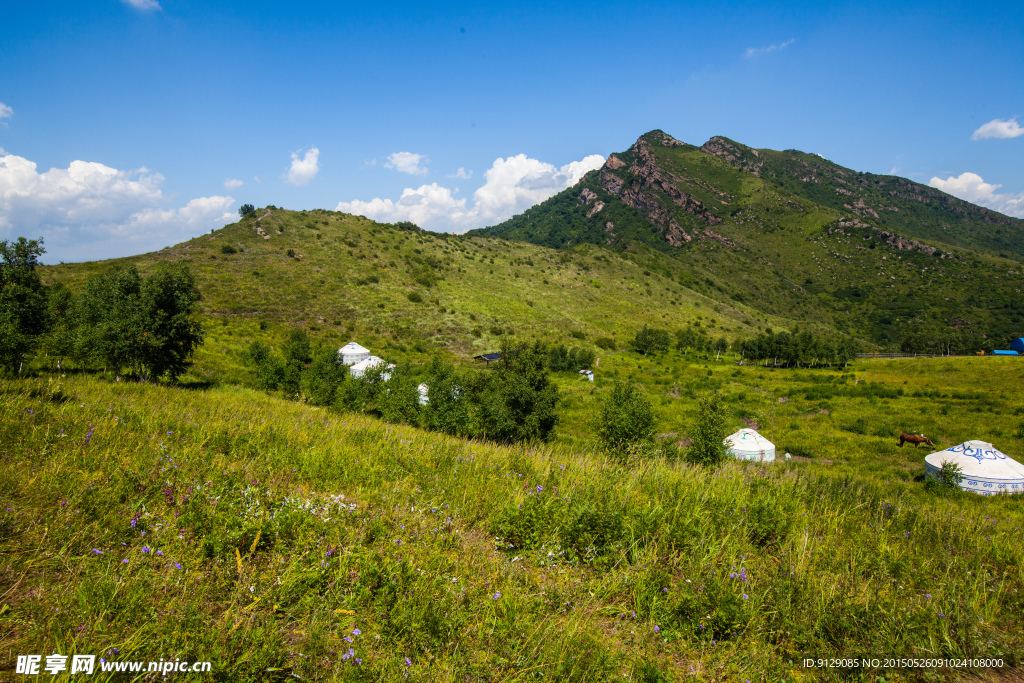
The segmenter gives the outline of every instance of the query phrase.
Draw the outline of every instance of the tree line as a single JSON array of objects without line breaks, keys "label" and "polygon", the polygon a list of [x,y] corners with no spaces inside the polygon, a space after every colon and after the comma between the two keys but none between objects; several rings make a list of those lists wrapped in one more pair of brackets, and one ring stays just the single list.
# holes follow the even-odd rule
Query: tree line
[{"label": "tree line", "polygon": [[37,271],[44,250],[42,240],[27,240],[23,237],[14,242],[0,241],[0,364],[10,374],[20,374],[33,358],[44,358],[52,370],[62,371],[69,359],[83,368],[103,368],[119,377],[128,372],[141,382],[163,378],[173,382],[191,366],[194,353],[203,341],[203,328],[193,315],[201,294],[194,278],[185,263],[160,264],[150,276],[143,278],[134,266],[109,268],[89,278],[80,292],[73,292],[61,282],[49,287],[43,284]]}]

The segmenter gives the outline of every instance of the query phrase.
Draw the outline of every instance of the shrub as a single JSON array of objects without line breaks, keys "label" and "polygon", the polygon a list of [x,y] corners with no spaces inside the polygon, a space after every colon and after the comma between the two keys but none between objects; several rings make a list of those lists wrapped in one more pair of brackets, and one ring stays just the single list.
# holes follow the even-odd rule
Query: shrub
[{"label": "shrub", "polygon": [[616,383],[610,395],[601,408],[596,429],[600,442],[604,448],[614,451],[622,451],[631,447],[649,443],[653,436],[655,427],[652,407],[640,391],[631,385]]},{"label": "shrub", "polygon": [[292,249],[288,249],[286,252],[287,256],[291,258],[295,258],[295,251]]},{"label": "shrub", "polygon": [[670,337],[667,331],[651,328],[645,326],[641,330],[636,333],[633,346],[636,351],[644,355],[666,351],[670,342]]},{"label": "shrub", "polygon": [[609,337],[600,337],[595,340],[595,345],[602,349],[609,350],[613,350],[616,348],[616,344],[613,338]]},{"label": "shrub", "polygon": [[237,253],[237,250],[231,245],[226,244],[221,246],[221,253],[228,255]]},{"label": "shrub", "polygon": [[408,294],[407,297],[410,302],[417,303],[422,303],[423,299],[422,295],[418,292],[413,291]]},{"label": "shrub", "polygon": [[573,330],[569,333],[572,338],[580,340],[584,340],[585,336],[584,332],[580,330]]},{"label": "shrub", "polygon": [[311,365],[302,375],[302,387],[305,394],[313,405],[322,406],[332,405],[335,400],[338,388],[347,378],[347,367],[341,364],[337,351],[332,348],[326,348],[321,351]]},{"label": "shrub", "polygon": [[240,206],[238,210],[239,217],[244,217],[255,212],[255,208],[251,203],[247,203]]},{"label": "shrub", "polygon": [[720,397],[715,393],[700,402],[700,409],[697,421],[689,433],[691,443],[686,454],[686,461],[695,464],[710,466],[718,465],[723,461],[726,455],[726,448],[723,442],[725,437],[724,412]]},{"label": "shrub", "polygon": [[927,476],[925,482],[925,489],[934,493],[942,495],[953,493],[960,491],[963,478],[963,474],[960,466],[952,462],[944,462],[938,473]]}]

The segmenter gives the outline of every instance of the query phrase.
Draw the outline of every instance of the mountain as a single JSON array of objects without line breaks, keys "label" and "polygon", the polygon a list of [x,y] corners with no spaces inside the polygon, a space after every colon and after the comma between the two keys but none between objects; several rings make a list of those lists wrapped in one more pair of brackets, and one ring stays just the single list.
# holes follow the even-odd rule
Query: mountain
[{"label": "mountain", "polygon": [[902,178],[861,173],[804,152],[754,149],[719,136],[696,148],[656,129],[642,136],[628,151],[610,154],[604,166],[565,191],[503,223],[474,232],[563,249],[586,243],[627,252],[648,248],[670,256],[684,285],[717,291],[759,310],[800,320],[822,322],[892,348],[912,334],[959,335],[979,347],[999,345],[1024,332],[1021,267],[1024,256],[1024,220],[1004,216]]}]

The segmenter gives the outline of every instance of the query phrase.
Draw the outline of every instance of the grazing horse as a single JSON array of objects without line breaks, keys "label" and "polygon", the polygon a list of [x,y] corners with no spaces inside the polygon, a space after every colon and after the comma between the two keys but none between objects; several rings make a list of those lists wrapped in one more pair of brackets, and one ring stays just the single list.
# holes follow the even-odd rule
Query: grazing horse
[{"label": "grazing horse", "polygon": [[924,435],[918,435],[903,433],[901,433],[899,438],[900,440],[899,446],[902,447],[904,443],[913,443],[916,448],[919,444],[924,443],[934,448],[935,444]]}]

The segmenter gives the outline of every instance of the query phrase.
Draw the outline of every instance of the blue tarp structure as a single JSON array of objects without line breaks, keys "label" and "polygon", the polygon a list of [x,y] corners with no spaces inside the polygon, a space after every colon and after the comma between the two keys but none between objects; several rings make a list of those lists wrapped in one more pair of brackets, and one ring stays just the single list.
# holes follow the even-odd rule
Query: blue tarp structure
[{"label": "blue tarp structure", "polygon": [[1020,354],[1015,350],[994,350],[992,355],[999,355],[1016,356]]},{"label": "blue tarp structure", "polygon": [[1015,338],[1011,343],[1010,348],[1017,351],[1019,353],[1024,353],[1024,338]]}]

